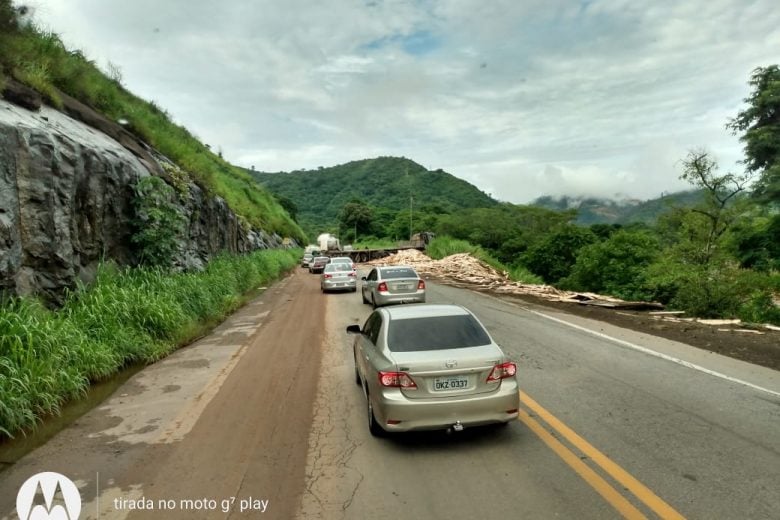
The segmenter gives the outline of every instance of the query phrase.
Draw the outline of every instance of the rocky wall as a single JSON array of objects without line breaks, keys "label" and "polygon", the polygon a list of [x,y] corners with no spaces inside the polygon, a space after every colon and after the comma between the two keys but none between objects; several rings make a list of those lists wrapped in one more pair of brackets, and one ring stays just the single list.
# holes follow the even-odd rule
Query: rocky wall
[{"label": "rocky wall", "polygon": [[[56,110],[43,106],[38,110],[31,110],[0,100],[0,291],[18,295],[40,294],[50,300],[58,300],[66,288],[74,286],[79,279],[88,282],[93,279],[99,262],[110,259],[122,265],[134,265],[136,257],[131,239],[133,215],[133,185],[142,177],[164,171],[159,163],[149,165],[153,152],[138,156],[109,136]],[[201,268],[215,252],[247,252],[255,249],[280,246],[281,239],[258,230],[246,231],[223,199],[207,196],[200,187],[190,182],[179,210],[187,217],[186,234],[180,241],[180,252],[175,264],[184,268]]]}]

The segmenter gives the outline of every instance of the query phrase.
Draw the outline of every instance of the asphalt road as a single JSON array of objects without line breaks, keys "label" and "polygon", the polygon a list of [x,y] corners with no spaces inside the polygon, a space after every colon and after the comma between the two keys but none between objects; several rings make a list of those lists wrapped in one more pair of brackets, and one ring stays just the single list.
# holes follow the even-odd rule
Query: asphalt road
[{"label": "asphalt road", "polygon": [[[473,430],[453,435],[437,433],[412,434],[390,439],[375,439],[368,435],[361,389],[352,384],[351,340],[344,332],[345,325],[364,322],[371,309],[352,293],[327,295],[327,333],[307,467],[307,486],[297,518],[452,518],[475,519],[487,515],[508,518],[692,518],[713,519],[780,518],[780,373],[714,355],[681,344],[542,309],[520,306],[484,294],[428,283],[428,302],[464,304],[479,316],[498,343],[518,362],[524,415],[506,431]],[[754,384],[768,392],[725,379],[720,375]],[[631,348],[627,343],[659,353],[663,358]]]},{"label": "asphalt road", "polygon": [[79,488],[83,503],[82,519],[167,518],[297,518],[304,519],[425,518],[644,518],[761,519],[780,518],[780,373],[700,351],[684,345],[547,310],[521,306],[467,290],[428,283],[428,301],[457,303],[470,307],[518,364],[522,407],[521,419],[504,429],[473,429],[451,435],[435,432],[376,439],[368,434],[362,390],[353,383],[351,340],[344,331],[347,324],[364,322],[371,310],[356,293],[320,294],[317,277],[300,270],[234,315],[213,334],[136,374],[104,403],[0,475],[0,518],[13,518],[17,490],[28,477],[43,470],[66,474]]}]

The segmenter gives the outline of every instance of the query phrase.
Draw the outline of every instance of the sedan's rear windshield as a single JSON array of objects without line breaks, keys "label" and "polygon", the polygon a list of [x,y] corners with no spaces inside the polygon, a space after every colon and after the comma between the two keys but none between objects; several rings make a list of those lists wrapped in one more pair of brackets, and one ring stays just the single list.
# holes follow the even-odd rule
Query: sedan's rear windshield
[{"label": "sedan's rear windshield", "polygon": [[381,278],[384,279],[412,278],[417,278],[418,276],[416,272],[412,269],[408,268],[390,268],[386,269],[381,269]]},{"label": "sedan's rear windshield", "polygon": [[487,333],[472,315],[458,315],[456,316],[446,316],[390,320],[388,330],[388,348],[394,352],[411,352],[463,348],[490,344],[491,341]]},{"label": "sedan's rear windshield", "polygon": [[332,263],[328,264],[325,268],[325,273],[336,272],[349,272],[353,271],[351,264],[346,263],[342,262],[338,262],[336,263]]}]

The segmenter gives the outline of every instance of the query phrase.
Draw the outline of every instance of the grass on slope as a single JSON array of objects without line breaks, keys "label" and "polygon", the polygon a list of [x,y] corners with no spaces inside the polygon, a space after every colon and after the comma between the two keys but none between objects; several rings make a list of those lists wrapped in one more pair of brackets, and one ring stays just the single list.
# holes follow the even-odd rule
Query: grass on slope
[{"label": "grass on slope", "polygon": [[62,309],[51,311],[33,299],[14,299],[0,303],[0,438],[34,427],[41,417],[57,413],[65,401],[83,395],[91,382],[106,378],[128,364],[153,362],[193,339],[243,304],[247,295],[261,285],[272,281],[297,264],[300,250],[265,250],[246,255],[219,257],[211,261],[203,272],[173,274],[157,269],[119,269],[112,265],[102,265],[94,285],[70,293]]}]

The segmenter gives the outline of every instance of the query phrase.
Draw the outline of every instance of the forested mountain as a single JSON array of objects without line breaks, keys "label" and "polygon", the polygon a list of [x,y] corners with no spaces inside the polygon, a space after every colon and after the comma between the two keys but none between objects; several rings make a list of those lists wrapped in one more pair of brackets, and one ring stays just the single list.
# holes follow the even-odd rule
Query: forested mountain
[{"label": "forested mountain", "polygon": [[702,201],[702,192],[697,190],[691,190],[662,195],[657,198],[644,201],[634,200],[614,200],[605,198],[587,197],[571,197],[567,196],[559,197],[545,196],[535,199],[530,205],[561,211],[573,209],[577,210],[577,218],[575,222],[582,225],[601,224],[626,224],[638,222],[649,224],[654,224],[660,215],[673,207],[691,207]]},{"label": "forested mountain", "polygon": [[252,176],[282,200],[289,199],[297,208],[297,218],[304,228],[310,232],[338,225],[338,216],[345,204],[356,199],[377,210],[395,213],[404,210],[408,211],[411,203],[413,210],[439,208],[445,213],[460,208],[491,207],[497,205],[496,201],[473,185],[440,169],[430,171],[409,159],[394,157],[380,157],[372,159],[359,160],[336,166],[312,170],[272,173],[249,171]]}]

